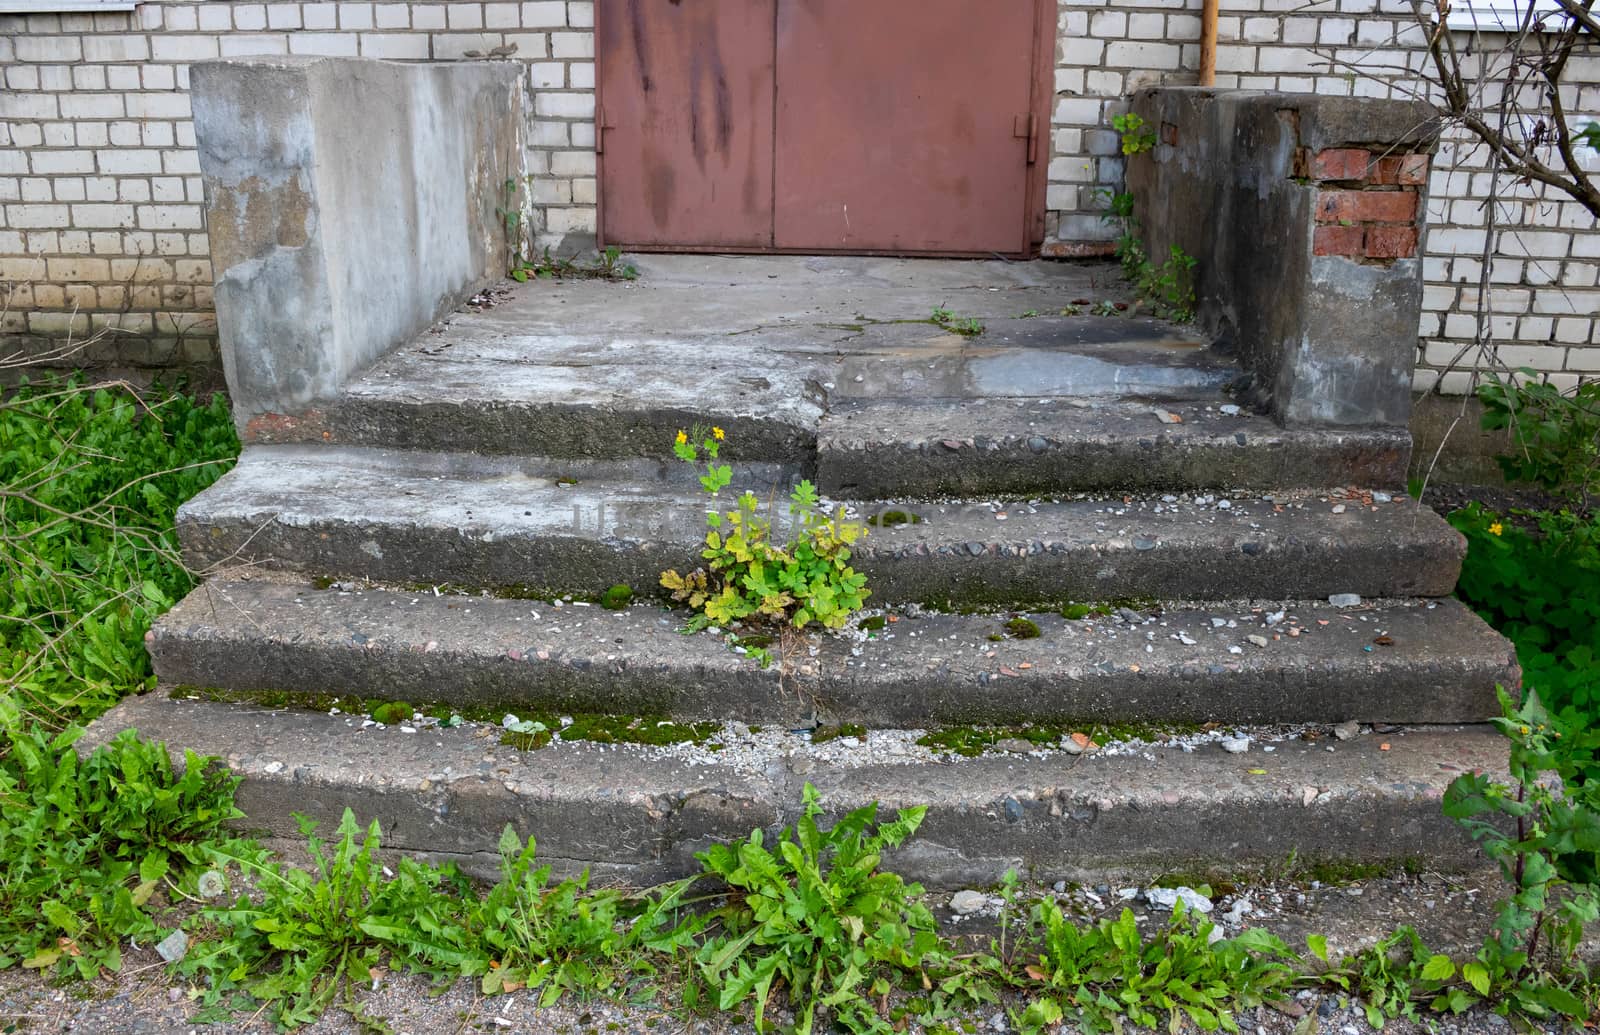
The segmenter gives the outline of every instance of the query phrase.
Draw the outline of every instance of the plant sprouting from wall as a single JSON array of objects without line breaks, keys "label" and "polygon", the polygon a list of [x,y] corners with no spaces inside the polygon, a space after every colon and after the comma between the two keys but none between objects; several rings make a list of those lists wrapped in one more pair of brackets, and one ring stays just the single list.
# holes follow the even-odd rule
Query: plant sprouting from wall
[{"label": "plant sprouting from wall", "polygon": [[[1151,303],[1156,315],[1182,322],[1193,320],[1195,313],[1195,259],[1176,244],[1170,246],[1168,255],[1158,264],[1147,254],[1135,209],[1135,196],[1127,192],[1103,192],[1110,202],[1104,218],[1117,228],[1116,254],[1126,279],[1134,285],[1140,295]],[[1157,138],[1139,114],[1127,113],[1113,117],[1112,126],[1119,133],[1121,153],[1130,159],[1153,150]]]}]

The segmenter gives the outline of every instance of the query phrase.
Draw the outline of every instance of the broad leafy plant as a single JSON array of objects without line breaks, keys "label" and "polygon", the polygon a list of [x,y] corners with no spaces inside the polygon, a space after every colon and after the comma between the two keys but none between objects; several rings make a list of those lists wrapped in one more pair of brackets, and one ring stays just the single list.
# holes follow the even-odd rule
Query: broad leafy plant
[{"label": "broad leafy plant", "polygon": [[[683,575],[673,569],[663,573],[660,582],[674,598],[697,612],[689,628],[723,627],[749,618],[782,621],[800,630],[814,622],[829,629],[841,629],[870,596],[865,577],[850,568],[851,547],[866,531],[860,524],[846,521],[825,510],[812,483],[803,480],[790,492],[788,510],[790,535],[786,542],[777,540],[773,520],[751,491],[739,495],[734,510],[708,512],[703,566]],[[715,427],[679,433],[673,446],[676,457],[692,466],[705,465],[700,485],[714,498],[731,483],[731,467],[720,460],[726,433]]]},{"label": "broad leafy plant", "polygon": [[1119,917],[1083,927],[1066,918],[1053,900],[1034,906],[1032,947],[1036,952],[1035,960],[1024,967],[1024,988],[1031,1000],[1018,1019],[1023,1032],[1035,1032],[1068,1021],[1085,1032],[1122,1031],[1124,1022],[1152,1028],[1165,1019],[1175,1032],[1184,1019],[1202,1030],[1239,1031],[1233,1012],[1275,998],[1296,979],[1298,958],[1283,942],[1261,930],[1247,930],[1234,939],[1217,938],[1212,922],[1194,919],[1180,899],[1169,923],[1146,936],[1140,932],[1132,910],[1124,909]]},{"label": "broad leafy plant", "polygon": [[722,1011],[753,1001],[758,1030],[775,989],[784,988],[796,1013],[795,1032],[811,1033],[819,1008],[852,1033],[891,1031],[880,1005],[891,989],[907,979],[931,986],[930,972],[950,963],[930,910],[919,899],[922,889],[881,866],[883,850],[901,845],[921,825],[925,808],[902,810],[893,822],[877,823],[875,805],[855,810],[824,831],[816,821],[821,812],[816,789],[806,786],[804,812],[794,829],[783,831],[770,846],[760,830],[741,842],[717,845],[698,855],[707,876],[723,882],[728,890],[725,904],[697,923],[710,923],[694,954],[695,976],[712,991]]},{"label": "broad leafy plant", "polygon": [[174,770],[165,746],[143,743],[130,732],[82,759],[73,746],[81,729],[52,736],[36,728],[29,732],[5,731],[5,755],[0,760],[0,969],[16,965],[91,978],[121,968],[121,943],[128,938],[149,942],[162,937],[154,912],[169,883],[200,862],[213,843],[225,843],[221,825],[242,815],[231,804],[236,778],[211,766],[211,760],[186,754],[181,773]]}]

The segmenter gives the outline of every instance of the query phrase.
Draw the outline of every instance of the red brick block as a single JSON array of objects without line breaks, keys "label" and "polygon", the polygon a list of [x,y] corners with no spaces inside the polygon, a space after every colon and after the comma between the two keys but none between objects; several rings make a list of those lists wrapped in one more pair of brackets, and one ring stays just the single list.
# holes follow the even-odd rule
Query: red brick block
[{"label": "red brick block", "polygon": [[1428,180],[1430,161],[1429,156],[1424,154],[1412,154],[1399,157],[1400,164],[1396,182],[1404,186],[1416,186],[1425,184]]},{"label": "red brick block", "polygon": [[1352,148],[1325,149],[1317,153],[1312,162],[1310,175],[1316,180],[1361,180],[1367,176],[1371,153],[1364,149]]},{"label": "red brick block", "polygon": [[1367,178],[1367,183],[1382,185],[1397,185],[1400,170],[1401,160],[1399,156],[1391,156],[1378,159]]},{"label": "red brick block", "polygon": [[1352,257],[1358,257],[1364,254],[1363,250],[1364,228],[1359,226],[1322,225],[1315,228],[1314,233],[1313,246],[1315,255],[1332,255]]},{"label": "red brick block", "polygon": [[1177,146],[1179,137],[1178,128],[1176,124],[1163,122],[1161,126],[1161,130],[1160,134],[1162,142],[1170,146]]},{"label": "red brick block", "polygon": [[1316,220],[1321,223],[1396,222],[1410,223],[1414,220],[1417,206],[1417,193],[1408,191],[1336,191],[1321,191],[1317,200]]},{"label": "red brick block", "polygon": [[1415,226],[1374,226],[1368,228],[1366,233],[1365,254],[1371,258],[1382,258],[1387,259],[1413,257],[1416,253],[1418,232]]}]

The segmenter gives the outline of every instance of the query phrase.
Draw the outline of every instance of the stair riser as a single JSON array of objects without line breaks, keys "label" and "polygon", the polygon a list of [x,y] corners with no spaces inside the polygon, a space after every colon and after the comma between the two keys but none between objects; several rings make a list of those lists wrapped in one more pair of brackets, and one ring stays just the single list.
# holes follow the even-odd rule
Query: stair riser
[{"label": "stair riser", "polygon": [[1405,485],[1410,439],[1403,434],[1375,433],[1338,440],[1241,445],[1231,440],[1176,441],[1147,438],[1065,443],[1028,443],[1027,439],[950,447],[939,443],[870,445],[859,448],[820,448],[816,464],[818,485],[823,493],[838,499],[874,499],[1047,496],[1061,492],[1178,492],[1213,489],[1325,487],[1347,485],[1399,489]]},{"label": "stair riser", "polygon": [[[873,604],[916,603],[947,608],[1028,606],[1069,601],[1152,599],[1161,600],[1316,599],[1343,592],[1374,598],[1449,595],[1459,575],[1462,550],[1454,538],[1421,543],[1310,541],[1177,543],[1140,551],[1127,540],[1098,543],[975,543],[976,556],[968,546],[898,541],[886,534],[866,539],[851,563],[867,576]],[[488,540],[438,526],[258,523],[223,519],[199,523],[180,514],[179,529],[188,563],[200,571],[218,565],[249,562],[288,571],[369,579],[406,585],[450,584],[474,588],[514,587],[535,595],[598,594],[621,582],[644,594],[656,593],[664,569],[687,571],[702,565],[697,544],[686,542],[607,542],[563,536],[507,533]]]},{"label": "stair riser", "polygon": [[1420,666],[1353,662],[1349,668],[1312,668],[1292,664],[1241,672],[1200,665],[1142,672],[1084,673],[1080,679],[995,675],[985,681],[945,671],[893,679],[833,679],[788,675],[780,681],[776,668],[717,671],[695,666],[649,668],[590,662],[421,652],[416,647],[366,650],[184,639],[166,635],[151,643],[157,675],[167,685],[256,693],[332,694],[518,713],[578,712],[660,716],[683,720],[728,720],[789,728],[852,723],[874,728],[1138,722],[1198,725],[1217,720],[1254,724],[1334,724],[1351,719],[1392,723],[1481,722],[1497,714],[1494,686],[1517,683],[1513,663],[1494,668],[1468,658]]},{"label": "stair riser", "polygon": [[[1272,627],[1247,609],[1167,611],[1159,621],[1133,627],[1115,619],[1076,621],[1036,614],[1037,638],[991,640],[1001,623],[988,616],[903,617],[869,641],[811,634],[771,649],[776,663],[766,669],[732,652],[715,635],[684,636],[677,629],[684,616],[643,605],[619,612],[475,598],[369,592],[346,593],[275,584],[215,582],[201,588],[156,623],[149,646],[164,684],[252,692],[346,695],[480,709],[497,720],[503,712],[602,712],[741,722],[786,728],[846,722],[878,728],[1134,721],[1189,723],[1479,722],[1497,713],[1494,686],[1517,687],[1518,673],[1511,645],[1453,600],[1434,607],[1388,605],[1351,613],[1316,604],[1282,605],[1287,617]],[[1259,648],[1247,636],[1276,636]],[[1372,645],[1381,632],[1390,645]]]},{"label": "stair riser", "polygon": [[517,456],[534,455],[563,459],[670,459],[676,434],[697,427],[723,427],[741,462],[772,462],[793,465],[810,478],[817,467],[815,431],[787,421],[728,413],[682,409],[638,410],[589,406],[494,404],[403,404],[348,399],[337,404],[327,417],[327,437],[299,441],[328,441],[344,445]]},{"label": "stair riser", "polygon": [[[880,764],[844,769],[779,759],[763,772],[713,764],[694,766],[626,751],[567,747],[521,754],[463,730],[409,734],[396,730],[357,732],[326,718],[135,698],[100,720],[81,746],[86,749],[130,725],[174,748],[220,755],[244,778],[238,798],[252,829],[293,838],[297,811],[332,826],[347,807],[363,822],[379,819],[391,850],[461,860],[479,874],[493,871],[493,848],[506,824],[538,839],[541,858],[566,873],[588,867],[605,876],[648,883],[692,871],[694,850],[795,820],[806,782],[816,785],[829,815],[877,800],[885,811],[919,804],[929,810],[919,833],[888,865],[938,888],[993,883],[1009,868],[1039,880],[1077,879],[1110,869],[1154,873],[1175,868],[1215,868],[1234,873],[1287,861],[1380,863],[1418,855],[1446,872],[1473,866],[1477,857],[1466,834],[1439,812],[1438,797],[1454,772],[1503,769],[1504,741],[1491,731],[1399,735],[1385,754],[1371,736],[1324,755],[1320,746],[1282,747],[1264,774],[1250,774],[1254,760],[1163,752],[1159,759],[981,759],[954,765]],[[1306,805],[1305,788],[1316,788],[1317,801]]]}]

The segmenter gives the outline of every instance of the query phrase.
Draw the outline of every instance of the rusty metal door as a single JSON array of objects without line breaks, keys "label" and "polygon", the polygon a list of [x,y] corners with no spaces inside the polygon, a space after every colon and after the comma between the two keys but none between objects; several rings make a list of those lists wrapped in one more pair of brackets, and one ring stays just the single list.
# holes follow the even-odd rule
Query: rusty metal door
[{"label": "rusty metal door", "polygon": [[1047,131],[1056,0],[597,0],[601,241],[646,250],[720,250],[1024,256],[1043,236],[1043,136]]},{"label": "rusty metal door", "polygon": [[606,0],[596,5],[600,81],[597,144],[600,153],[601,240],[637,247],[695,246],[761,251],[772,247],[774,49],[775,0]]},{"label": "rusty metal door", "polygon": [[1013,0],[779,0],[777,34],[777,100],[774,225],[776,245],[784,249],[918,253],[1022,253],[1028,249],[1027,199],[1035,32],[1035,5]]}]

